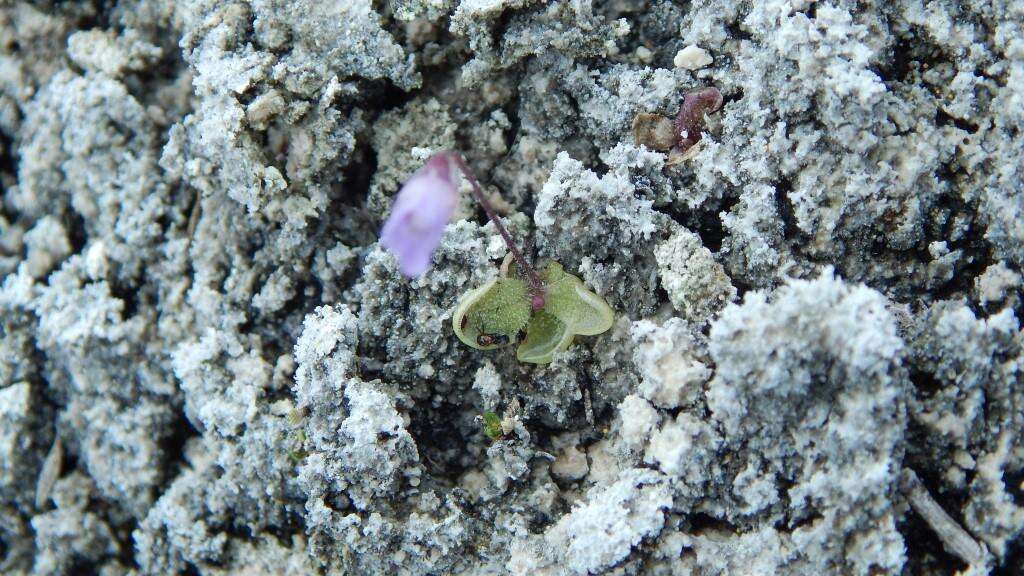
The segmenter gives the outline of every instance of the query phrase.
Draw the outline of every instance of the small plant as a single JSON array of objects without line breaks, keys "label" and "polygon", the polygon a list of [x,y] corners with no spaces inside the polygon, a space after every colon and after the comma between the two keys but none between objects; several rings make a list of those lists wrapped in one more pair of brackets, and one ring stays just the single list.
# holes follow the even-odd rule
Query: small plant
[{"label": "small plant", "polygon": [[457,306],[453,319],[454,330],[459,339],[471,347],[483,350],[495,349],[518,343],[517,359],[522,362],[542,364],[551,362],[555,352],[567,349],[576,335],[597,335],[611,328],[614,313],[602,298],[585,287],[579,278],[565,272],[559,263],[551,261],[541,275],[541,281],[545,291],[544,305],[539,309],[530,309],[527,285],[518,278],[504,275],[464,295]]},{"label": "small plant", "polygon": [[483,414],[484,430],[484,434],[493,441],[501,439],[504,434],[500,418],[496,412],[486,412]]},{"label": "small plant", "polygon": [[550,363],[555,352],[567,349],[576,335],[597,335],[611,328],[614,313],[602,298],[585,287],[580,278],[568,273],[556,262],[549,262],[540,275],[524,258],[481,190],[480,185],[459,154],[450,151],[436,154],[408,180],[399,193],[391,213],[381,232],[381,243],[397,256],[402,273],[410,277],[422,275],[429,267],[431,257],[455,208],[457,198],[456,169],[469,180],[473,194],[505,242],[516,265],[513,270],[506,262],[499,277],[465,294],[458,303],[453,319],[453,330],[461,341],[475,349],[490,350],[518,343],[517,360],[531,363]]},{"label": "small plant", "polygon": [[289,458],[295,462],[300,462],[304,460],[308,454],[305,449],[306,434],[304,429],[301,427],[303,422],[303,412],[299,409],[293,409],[286,415],[286,420],[289,425],[295,429],[292,439],[292,448],[288,453]]}]

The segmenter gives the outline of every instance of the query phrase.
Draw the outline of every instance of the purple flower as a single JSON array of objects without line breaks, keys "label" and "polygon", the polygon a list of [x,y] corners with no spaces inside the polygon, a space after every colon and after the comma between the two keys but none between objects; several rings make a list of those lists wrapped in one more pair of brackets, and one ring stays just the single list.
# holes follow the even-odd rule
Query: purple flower
[{"label": "purple flower", "polygon": [[398,193],[390,214],[381,231],[381,244],[398,257],[400,272],[409,277],[419,277],[429,268],[432,254],[440,242],[443,232],[455,209],[458,197],[457,180],[451,167],[449,153],[440,153],[431,157],[423,167],[410,177]]}]

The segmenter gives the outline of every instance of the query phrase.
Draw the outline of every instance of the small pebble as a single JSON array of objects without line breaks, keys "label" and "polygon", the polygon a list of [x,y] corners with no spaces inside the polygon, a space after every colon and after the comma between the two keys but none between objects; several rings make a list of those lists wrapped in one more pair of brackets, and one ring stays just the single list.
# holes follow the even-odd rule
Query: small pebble
[{"label": "small pebble", "polygon": [[653,60],[654,55],[652,51],[647,48],[643,46],[639,46],[635,52],[637,58],[641,63],[646,64],[650,64]]},{"label": "small pebble", "polygon": [[691,71],[706,67],[711,64],[713,60],[707,51],[695,45],[688,45],[677,53],[673,60],[674,64],[677,68],[684,68]]}]

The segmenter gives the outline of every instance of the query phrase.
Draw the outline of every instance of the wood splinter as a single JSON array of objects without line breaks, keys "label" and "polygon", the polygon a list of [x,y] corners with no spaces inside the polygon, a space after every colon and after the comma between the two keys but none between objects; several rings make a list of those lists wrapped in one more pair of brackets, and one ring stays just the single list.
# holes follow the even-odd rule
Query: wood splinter
[{"label": "wood splinter", "polygon": [[931,528],[939,538],[947,552],[957,556],[972,567],[979,568],[991,565],[992,558],[986,547],[978,542],[948,514],[932,496],[913,470],[904,469],[901,490],[914,510]]}]

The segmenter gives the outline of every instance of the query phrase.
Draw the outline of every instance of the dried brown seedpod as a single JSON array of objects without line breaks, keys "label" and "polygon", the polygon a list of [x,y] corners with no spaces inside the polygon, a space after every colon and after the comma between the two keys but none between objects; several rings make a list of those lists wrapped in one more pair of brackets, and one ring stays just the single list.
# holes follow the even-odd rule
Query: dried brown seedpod
[{"label": "dried brown seedpod", "polygon": [[721,109],[723,102],[723,96],[717,88],[709,87],[689,92],[685,95],[675,120],[675,128],[679,138],[677,148],[684,153],[701,140],[706,115],[713,113]]},{"label": "dried brown seedpod", "polygon": [[651,149],[666,152],[672,149],[677,144],[677,137],[673,123],[670,119],[660,115],[648,113],[638,113],[634,119],[633,124],[633,131],[636,144],[645,146]]},{"label": "dried brown seedpod", "polygon": [[677,115],[674,121],[660,115],[648,113],[638,113],[633,122],[633,130],[636,143],[658,151],[669,152],[666,166],[676,165],[692,157],[697,151],[704,130],[705,116],[720,110],[723,104],[723,98],[718,88],[708,87],[686,93]]}]

